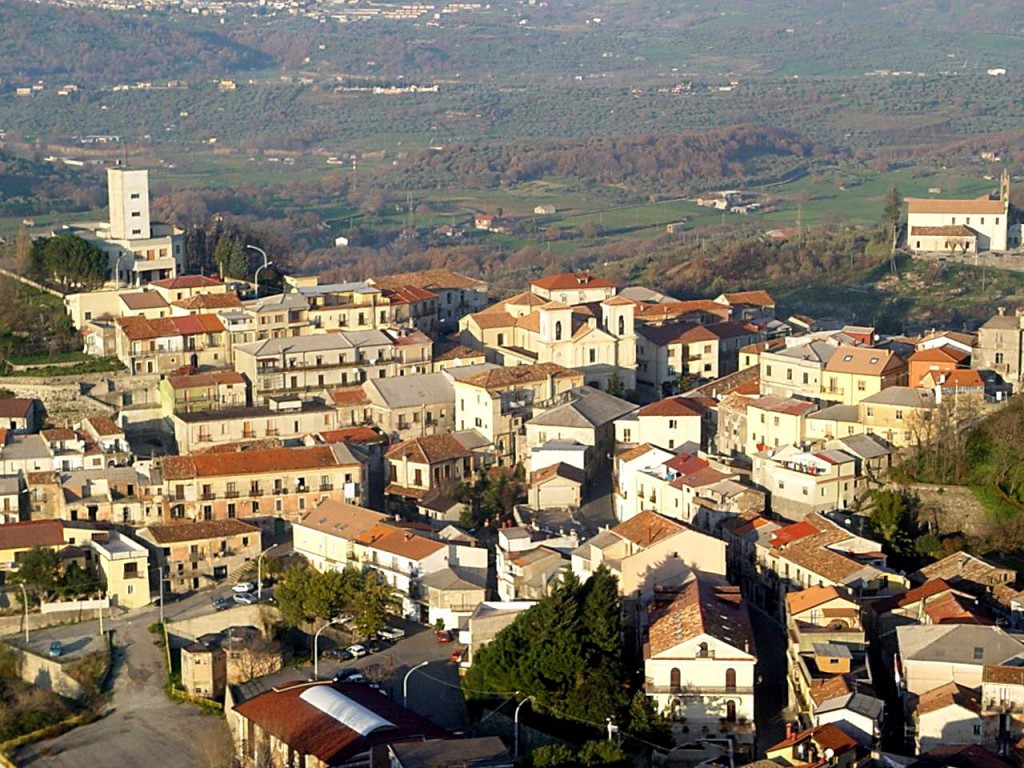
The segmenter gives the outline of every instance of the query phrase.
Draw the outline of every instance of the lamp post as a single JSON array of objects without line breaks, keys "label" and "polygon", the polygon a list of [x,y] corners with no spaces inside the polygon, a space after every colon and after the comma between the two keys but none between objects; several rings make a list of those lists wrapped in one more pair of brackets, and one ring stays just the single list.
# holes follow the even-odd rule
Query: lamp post
[{"label": "lamp post", "polygon": [[334,624],[341,622],[341,618],[337,617],[329,620],[317,630],[314,636],[314,644],[313,648],[314,662],[314,680],[319,680],[318,669],[319,654],[318,651],[318,640],[321,633],[328,627]]},{"label": "lamp post", "polygon": [[258,267],[254,275],[255,291],[255,297],[259,298],[259,285],[258,280],[260,271],[270,266],[273,262],[268,260],[268,255],[263,249],[257,246],[249,244],[246,244],[246,248],[254,250],[261,254],[263,256],[264,262],[262,266]]},{"label": "lamp post", "polygon": [[262,571],[261,569],[263,556],[268,552],[280,544],[273,544],[265,550],[261,552],[258,558],[257,583],[257,595],[258,601],[262,601]]},{"label": "lamp post", "polygon": [[403,679],[403,706],[407,706],[408,680],[412,673],[426,666],[430,661],[423,661],[408,670]]},{"label": "lamp post", "polygon": [[25,634],[25,640],[27,644],[29,641],[29,626],[28,603],[27,593],[24,584],[19,582],[19,586],[21,589],[23,597],[24,618]]},{"label": "lamp post", "polygon": [[148,568],[149,572],[158,571],[159,597],[159,615],[161,626],[164,622],[164,579],[163,566],[158,565]]},{"label": "lamp post", "polygon": [[532,699],[532,696],[526,696],[517,706],[514,713],[514,753],[513,755],[514,759],[518,759],[519,741],[519,712],[522,706]]}]

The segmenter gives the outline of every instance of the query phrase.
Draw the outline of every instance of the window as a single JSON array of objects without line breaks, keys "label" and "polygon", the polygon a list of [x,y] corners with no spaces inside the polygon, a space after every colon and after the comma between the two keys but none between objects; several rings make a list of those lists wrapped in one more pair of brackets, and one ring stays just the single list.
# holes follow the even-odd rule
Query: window
[{"label": "window", "polygon": [[809,375],[806,371],[802,375],[802,383],[805,385],[809,384]]},{"label": "window", "polygon": [[895,416],[896,420],[903,420],[903,411],[899,409],[898,408],[895,412]]},{"label": "window", "polygon": [[589,349],[589,363],[596,363],[597,361],[596,349]]},{"label": "window", "polygon": [[978,736],[982,735],[981,734],[981,726],[980,724],[976,724],[974,725],[973,726],[973,735]]},{"label": "window", "polygon": [[866,391],[866,382],[861,379],[857,379],[857,390],[861,392]]},{"label": "window", "polygon": [[772,369],[771,365],[766,365],[766,376],[770,377],[772,374]]},{"label": "window", "polygon": [[984,654],[983,647],[974,647],[973,652],[973,660],[983,660]]},{"label": "window", "polygon": [[788,381],[792,381],[793,377],[793,372],[792,368],[787,368],[786,371],[786,380]]},{"label": "window", "polygon": [[140,193],[135,192],[137,193],[132,193],[130,194],[130,198],[131,200],[135,200],[140,198]]},{"label": "window", "polygon": [[554,328],[554,339],[557,341],[562,339],[562,321],[556,321]]},{"label": "window", "polygon": [[676,429],[678,424],[677,420],[671,419],[670,419],[668,423],[669,429]]},{"label": "window", "polygon": [[621,336],[625,335],[625,319],[621,315],[618,319],[618,335]]},{"label": "window", "polygon": [[1004,354],[1001,352],[995,352],[995,364],[999,365],[1003,364],[1004,358]]},{"label": "window", "polygon": [[725,688],[729,691],[734,691],[736,687],[736,670],[733,668],[727,668],[725,674]]},{"label": "window", "polygon": [[679,668],[673,667],[670,671],[670,688],[674,691],[681,689],[681,673]]}]

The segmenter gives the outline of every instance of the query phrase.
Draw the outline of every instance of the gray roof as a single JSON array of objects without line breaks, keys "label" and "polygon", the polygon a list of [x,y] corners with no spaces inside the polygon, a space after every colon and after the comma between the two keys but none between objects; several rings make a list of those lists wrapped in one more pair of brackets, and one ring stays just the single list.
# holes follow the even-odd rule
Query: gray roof
[{"label": "gray roof", "polygon": [[380,330],[368,330],[318,334],[303,336],[278,338],[238,345],[235,348],[253,355],[262,356],[322,351],[345,350],[368,346],[392,346],[394,341]]},{"label": "gray roof", "polygon": [[444,590],[461,590],[465,591],[482,590],[486,587],[487,573],[487,568],[457,568],[447,567],[421,578],[420,583],[426,586]]},{"label": "gray roof", "polygon": [[461,443],[463,447],[470,451],[481,449],[491,445],[491,441],[481,433],[475,429],[457,431],[452,433],[453,437]]},{"label": "gray roof", "polygon": [[865,460],[869,460],[883,457],[892,453],[892,449],[885,445],[881,439],[873,435],[859,434],[837,439],[829,442],[826,447],[835,448]]},{"label": "gray roof", "polygon": [[851,693],[823,701],[815,710],[817,714],[846,709],[874,720],[880,717],[884,709],[884,702],[880,699],[861,693]]},{"label": "gray roof", "polygon": [[551,450],[566,451],[585,452],[588,447],[576,441],[566,440],[549,440],[544,443],[534,448],[534,450]]},{"label": "gray roof", "polygon": [[570,402],[552,408],[534,417],[527,423],[542,426],[559,426],[577,428],[595,428],[603,426],[637,410],[639,406],[589,386],[575,388],[570,394]]},{"label": "gray roof", "polygon": [[[305,297],[310,297],[321,296],[334,293],[344,293],[356,291],[362,292],[366,289],[370,289],[374,292],[380,292],[380,289],[373,288],[365,281],[360,281],[356,282],[323,284],[314,286],[309,286],[299,287],[296,292]],[[329,308],[329,305],[323,308]]]},{"label": "gray roof", "polygon": [[443,372],[408,376],[369,380],[362,385],[371,402],[393,409],[424,405],[450,403],[454,405],[454,390],[451,380]]},{"label": "gray roof", "polygon": [[[1024,647],[1019,635],[1011,635],[996,626],[963,624],[959,625],[910,625],[897,627],[897,638],[901,657],[905,660],[927,661],[979,665],[1005,663],[1024,654]],[[979,647],[982,651],[980,659],[975,652]]]},{"label": "gray roof", "polygon": [[829,361],[836,349],[835,345],[820,341],[813,341],[808,343],[795,346],[778,351],[767,351],[762,354],[766,356],[776,356],[795,360],[819,363],[823,365]]},{"label": "gray roof", "polygon": [[861,403],[869,404],[890,405],[908,407],[931,408],[936,407],[935,394],[933,390],[903,386],[892,386],[864,399]]},{"label": "gray roof", "polygon": [[46,459],[51,458],[51,454],[43,438],[37,434],[30,435],[16,435],[8,438],[8,442],[2,447],[2,456],[5,461],[15,460]]},{"label": "gray roof", "polygon": [[663,303],[672,303],[678,300],[672,297],[645,286],[630,286],[618,291],[617,296],[623,298],[635,301],[658,304]]},{"label": "gray roof", "polygon": [[832,420],[848,422],[860,422],[858,405],[848,405],[838,404],[827,407],[807,415],[807,419],[815,419]]},{"label": "gray roof", "polygon": [[572,554],[583,558],[590,559],[592,549],[596,549],[601,552],[606,548],[622,542],[622,538],[610,530],[601,530],[597,535],[580,545]]},{"label": "gray roof", "polygon": [[403,768],[437,768],[437,766],[458,766],[466,768],[510,768],[514,763],[503,743],[497,736],[487,736],[466,739],[448,740],[431,740],[419,742],[396,743],[389,747]]},{"label": "gray roof", "polygon": [[1014,314],[1010,313],[1005,315],[996,314],[982,325],[980,329],[1005,330],[1017,330],[1019,327],[1019,320]]},{"label": "gray roof", "polygon": [[9,475],[5,476],[0,476],[0,495],[10,495],[19,493],[20,489],[20,477],[17,475]]},{"label": "gray roof", "polygon": [[[276,411],[264,406],[257,406],[249,407],[241,406],[231,408],[213,409],[191,412],[174,413],[172,417],[186,423],[199,423],[215,421],[219,422],[237,419],[251,420],[261,418],[270,418],[295,414],[297,411]],[[336,410],[320,401],[310,400],[301,403],[300,413],[328,413]]]},{"label": "gray roof", "polygon": [[308,302],[304,297],[295,292],[278,294],[243,302],[244,308],[258,313],[262,312],[279,311],[283,309],[304,309],[308,308]]},{"label": "gray roof", "polygon": [[446,368],[443,373],[457,382],[472,376],[494,370],[500,369],[502,366],[487,362],[475,364]]}]

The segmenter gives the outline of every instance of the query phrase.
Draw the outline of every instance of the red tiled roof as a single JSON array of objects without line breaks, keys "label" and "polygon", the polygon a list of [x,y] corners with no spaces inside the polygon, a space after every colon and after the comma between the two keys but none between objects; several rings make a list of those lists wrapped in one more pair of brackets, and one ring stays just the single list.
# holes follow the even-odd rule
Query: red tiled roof
[{"label": "red tiled roof", "polygon": [[916,709],[919,714],[924,714],[955,705],[979,714],[981,710],[980,693],[957,683],[951,682],[921,694],[918,699]]},{"label": "red tiled roof", "polygon": [[[277,687],[236,705],[235,711],[244,718],[255,723],[300,755],[312,755],[326,765],[339,765],[379,744],[401,741],[417,741],[447,738],[447,732],[368,686],[355,683],[297,683],[293,686]],[[367,709],[391,725],[372,729],[364,736],[341,720],[302,699],[301,695],[312,687],[324,687],[336,691],[362,708]]]},{"label": "red tiled roof", "polygon": [[382,288],[389,288],[397,286],[413,286],[432,291],[451,289],[473,289],[486,287],[486,283],[447,269],[434,269],[421,271],[374,277],[367,280],[372,284]]},{"label": "red tiled roof", "polygon": [[33,405],[36,401],[30,398],[5,398],[0,400],[0,418],[23,418],[27,416]]},{"label": "red tiled roof", "polygon": [[543,381],[549,376],[556,378],[566,378],[579,377],[582,381],[582,374],[577,371],[565,368],[554,363],[542,363],[534,365],[526,365],[493,369],[486,372],[467,377],[462,383],[487,389],[500,389],[523,383]]},{"label": "red tiled roof", "polygon": [[689,416],[700,417],[705,409],[693,399],[681,396],[676,396],[663,399],[643,407],[637,412],[637,416]]},{"label": "red tiled roof", "polygon": [[155,291],[141,291],[141,292],[121,294],[120,299],[130,310],[139,310],[161,308],[168,306],[167,302],[164,297]]},{"label": "red tiled roof", "polygon": [[193,335],[213,332],[224,331],[224,327],[220,319],[215,315],[203,314],[178,317],[150,319],[141,316],[131,317],[120,317],[115,320],[129,340],[141,340],[172,336]]},{"label": "red tiled roof", "polygon": [[840,591],[833,586],[821,587],[816,586],[786,594],[787,612],[792,616],[802,613],[807,610],[824,604],[836,599],[849,600]]},{"label": "red tiled roof", "polygon": [[29,549],[36,547],[44,547],[59,546],[64,544],[63,527],[62,522],[58,520],[37,520],[0,525],[0,550]]},{"label": "red tiled roof", "polygon": [[785,749],[809,738],[819,745],[821,750],[831,749],[837,757],[847,751],[856,750],[858,744],[841,729],[832,723],[826,723],[800,732],[774,745],[767,748],[766,752],[769,753]]},{"label": "red tiled roof", "polygon": [[453,436],[447,433],[438,434],[414,438],[393,445],[385,454],[389,460],[398,461],[405,459],[416,463],[431,464],[466,458],[470,458],[472,454]]},{"label": "red tiled roof", "polygon": [[646,442],[629,450],[617,455],[616,459],[621,462],[629,462],[644,455],[655,448]]},{"label": "red tiled roof", "polygon": [[991,199],[987,194],[977,198],[968,200],[946,199],[931,199],[911,198],[907,199],[909,214],[945,213],[950,214],[984,214],[988,213],[999,214],[1004,212],[1004,201]]},{"label": "red tiled roof", "polygon": [[330,392],[333,401],[336,406],[351,406],[368,404],[370,401],[365,392],[361,386],[352,386],[354,387],[341,388],[333,390]]},{"label": "red tiled roof", "polygon": [[730,305],[745,304],[767,307],[775,307],[775,302],[767,291],[763,290],[755,290],[742,292],[724,293],[720,296]]},{"label": "red tiled roof", "polygon": [[392,287],[383,289],[383,295],[390,300],[392,305],[405,305],[438,298],[437,294],[423,288],[411,285],[397,285]]},{"label": "red tiled roof", "polygon": [[803,521],[782,527],[776,531],[771,540],[771,547],[778,548],[808,536],[814,535],[820,532],[818,528],[806,521]]},{"label": "red tiled roof", "polygon": [[411,531],[384,524],[379,524],[357,537],[357,543],[414,561],[418,561],[447,547],[446,543],[427,538]]},{"label": "red tiled roof", "polygon": [[822,680],[816,680],[812,679],[809,693],[814,702],[819,705],[828,700],[848,694],[852,692],[849,684],[844,675],[834,675]]},{"label": "red tiled roof", "polygon": [[199,521],[171,524],[159,524],[146,526],[156,543],[161,544],[187,542],[238,535],[259,534],[261,529],[236,519],[226,520]]},{"label": "red tiled roof", "polygon": [[755,653],[749,614],[738,587],[722,584],[715,584],[696,578],[686,583],[668,605],[654,609],[649,631],[649,652],[651,657],[657,656],[687,641],[706,634],[728,644],[742,652]]},{"label": "red tiled roof", "polygon": [[263,474],[268,473],[323,469],[340,466],[330,446],[324,446],[236,451],[228,453],[205,453],[192,456],[167,456],[163,462],[164,479],[175,480],[202,477]]},{"label": "red tiled roof", "polygon": [[91,417],[85,420],[86,424],[90,426],[95,434],[100,437],[106,437],[123,434],[123,430],[111,419],[107,417]]},{"label": "red tiled roof", "polygon": [[678,522],[648,510],[643,512],[616,526],[611,530],[616,534],[643,547],[649,547],[662,540],[681,531],[685,530],[686,526]]},{"label": "red tiled roof", "polygon": [[219,384],[245,384],[245,380],[242,375],[234,371],[215,371],[209,372],[178,376],[169,376],[168,380],[172,389],[186,389],[196,387],[202,387],[215,386]]},{"label": "red tiled roof", "polygon": [[546,290],[577,290],[583,288],[616,288],[615,284],[597,276],[588,271],[570,273],[563,273],[540,278],[531,282],[531,285]]},{"label": "red tiled roof", "polygon": [[327,443],[342,443],[353,444],[386,442],[387,438],[373,427],[362,426],[356,427],[324,431],[319,433],[322,440]]},{"label": "red tiled roof", "polygon": [[171,302],[176,306],[188,310],[240,308],[242,305],[241,299],[234,293],[225,293],[221,294],[198,294],[188,298]]},{"label": "red tiled roof", "polygon": [[186,275],[173,278],[168,278],[151,283],[152,286],[168,289],[193,289],[197,288],[219,286],[223,285],[220,281],[208,276],[196,275]]},{"label": "red tiled roof", "polygon": [[563,478],[579,484],[583,483],[585,479],[585,475],[584,471],[563,462],[559,462],[531,473],[530,480],[530,485],[537,485],[542,484],[557,477]]}]

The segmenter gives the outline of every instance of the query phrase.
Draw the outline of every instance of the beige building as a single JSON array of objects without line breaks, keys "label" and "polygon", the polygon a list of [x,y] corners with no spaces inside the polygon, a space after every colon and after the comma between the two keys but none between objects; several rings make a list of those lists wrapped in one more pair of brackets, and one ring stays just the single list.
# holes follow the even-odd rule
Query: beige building
[{"label": "beige building", "polygon": [[184,234],[182,229],[152,221],[150,215],[148,177],[148,170],[123,167],[107,168],[108,194],[110,221],[76,225],[57,233],[71,234],[83,238],[103,250],[108,255],[111,280],[116,284],[137,286],[182,274],[184,262]]},{"label": "beige building", "polygon": [[436,308],[440,334],[447,333],[457,328],[461,317],[484,309],[488,301],[488,283],[445,269],[433,269],[419,272],[411,272],[370,278],[367,282],[385,289],[410,288],[422,289],[437,296]]},{"label": "beige building", "polygon": [[675,592],[666,591],[655,597],[648,609],[649,626],[644,651],[645,691],[658,710],[673,721],[673,731],[682,735],[683,721],[688,729],[731,738],[738,753],[753,757],[755,737],[754,706],[757,657],[748,610],[738,588],[712,578],[697,575]]},{"label": "beige building", "polygon": [[535,407],[584,384],[584,374],[553,363],[497,368],[454,380],[456,430],[477,430],[494,447],[499,465],[508,466],[524,461],[526,446],[521,433],[525,424],[532,418]]},{"label": "beige building", "polygon": [[765,350],[760,353],[758,361],[760,376],[760,390],[762,394],[788,398],[796,396],[811,399],[818,398],[821,391],[823,371],[837,348],[833,342],[815,340],[807,343],[774,350]]},{"label": "beige building", "polygon": [[745,455],[752,457],[761,452],[784,446],[800,445],[805,441],[805,423],[806,417],[817,409],[817,405],[810,401],[767,395],[748,403],[746,422],[747,429]]},{"label": "beige building", "polygon": [[65,535],[75,532],[78,543],[87,545],[91,550],[91,561],[101,585],[112,605],[133,609],[145,607],[150,604],[151,598],[149,584],[149,553],[146,548],[125,535],[113,530],[99,532],[65,527]]},{"label": "beige building", "polygon": [[348,565],[357,566],[360,561],[355,548],[356,539],[388,519],[387,515],[358,506],[328,499],[308,512],[292,526],[294,551],[308,560],[317,571],[342,570]]},{"label": "beige building", "polygon": [[987,195],[971,200],[908,198],[908,248],[915,253],[943,253],[955,255],[988,251],[1003,251],[1021,244],[1010,240],[1010,181],[1008,171],[1003,171],[997,196]]},{"label": "beige building", "polygon": [[584,582],[603,564],[617,578],[620,594],[627,598],[639,592],[643,596],[651,596],[660,589],[680,586],[695,571],[724,577],[726,570],[726,547],[723,541],[698,531],[678,521],[647,511],[613,527],[602,531],[572,552],[572,571]]},{"label": "beige building", "polygon": [[266,515],[296,521],[326,498],[364,504],[368,494],[366,461],[349,446],[340,443],[307,447],[256,449],[201,453],[190,456],[167,456],[162,461],[165,513],[165,520],[229,521],[238,518],[255,518]]},{"label": "beige building", "polygon": [[973,349],[971,365],[973,369],[994,371],[1018,389],[1024,376],[1024,310],[1019,309],[1008,313],[1006,307],[999,307],[996,314],[978,329],[977,339]]},{"label": "beige building", "polygon": [[853,405],[889,387],[907,384],[908,370],[906,362],[892,351],[867,347],[842,347],[837,348],[825,366],[822,376],[821,398],[849,405]]},{"label": "beige building", "polygon": [[115,322],[115,348],[118,359],[134,374],[172,374],[182,368],[206,366],[217,368],[230,363],[227,335],[223,324],[215,314],[201,314],[150,320],[140,316],[117,318]]},{"label": "beige building", "polygon": [[444,493],[460,482],[472,483],[474,470],[472,453],[452,434],[437,434],[405,440],[390,447],[385,454],[386,466],[389,482],[384,492],[400,505],[404,502],[420,500],[432,491]]},{"label": "beige building", "polygon": [[913,707],[911,714],[915,731],[915,747],[918,754],[928,752],[937,747],[951,745],[981,744],[983,740],[983,721],[980,691],[953,682],[944,685],[921,694]]},{"label": "beige building", "polygon": [[266,406],[244,407],[244,398],[241,406],[178,412],[165,419],[172,427],[179,454],[204,452],[215,446],[250,443],[271,440],[292,440],[301,439],[334,429],[337,425],[338,411],[321,401],[282,397],[270,397]]},{"label": "beige building", "polygon": [[859,472],[859,463],[855,457],[840,450],[803,451],[791,444],[775,450],[754,454],[751,480],[769,493],[772,512],[789,519],[798,520],[817,513],[854,508],[858,498],[868,490],[868,480]]},{"label": "beige building", "polygon": [[650,404],[615,421],[615,441],[620,447],[647,443],[671,450],[689,444],[700,447],[710,435],[710,418],[709,408],[714,405],[714,401],[703,398],[674,396]]},{"label": "beige building", "polygon": [[217,520],[163,525],[151,525],[141,529],[137,536],[148,545],[164,579],[164,589],[171,592],[189,592],[229,578],[262,552],[260,529],[239,520]]}]

